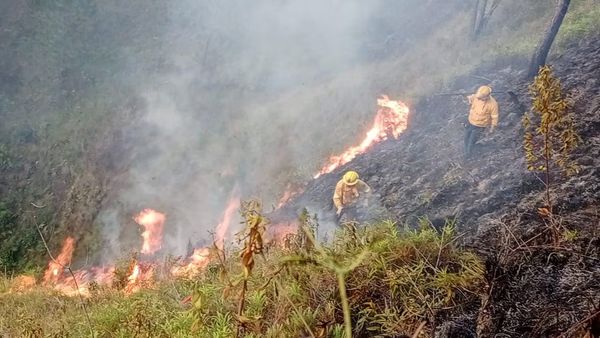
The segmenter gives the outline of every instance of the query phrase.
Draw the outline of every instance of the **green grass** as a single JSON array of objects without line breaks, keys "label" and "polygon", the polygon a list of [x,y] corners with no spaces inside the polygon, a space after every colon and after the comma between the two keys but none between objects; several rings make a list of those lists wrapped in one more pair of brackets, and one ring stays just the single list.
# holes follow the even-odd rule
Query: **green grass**
[{"label": "green grass", "polygon": [[[112,148],[110,133],[114,125],[128,122],[114,120],[131,118],[125,107],[131,93],[117,85],[111,76],[113,61],[120,54],[113,50],[102,63],[93,62],[87,56],[101,57],[91,50],[83,54],[67,55],[72,62],[62,63],[63,59],[55,54],[64,50],[75,52],[80,48],[60,48],[65,36],[61,12],[49,11],[47,20],[35,29],[36,35],[18,41],[19,53],[26,56],[29,63],[43,65],[34,69],[27,69],[25,81],[16,98],[1,97],[6,112],[0,125],[0,170],[3,175],[13,167],[14,174],[6,184],[10,189],[1,202],[13,206],[10,211],[18,216],[10,239],[0,241],[3,247],[16,248],[19,252],[11,257],[11,269],[20,270],[31,264],[39,264],[44,252],[35,236],[35,226],[44,223],[52,232],[76,234],[85,237],[92,222],[77,216],[83,214],[95,214],[100,203],[93,203],[95,189],[104,189],[100,182],[115,174],[99,172],[94,164],[101,152]],[[426,36],[421,36],[406,48],[364,64],[327,81],[297,88],[267,101],[244,109],[248,120],[238,122],[247,130],[261,130],[261,137],[252,139],[252,149],[259,150],[249,158],[259,161],[264,172],[256,182],[265,200],[276,200],[288,182],[303,182],[310,179],[326,158],[359,141],[366,127],[372,122],[375,96],[384,93],[413,104],[426,95],[448,89],[456,77],[472,71],[483,64],[502,58],[528,58],[540,38],[552,14],[553,4],[532,0],[503,0],[480,39],[474,41],[469,37],[471,14],[466,7],[450,17],[436,21]],[[568,43],[600,30],[600,10],[596,0],[574,0],[559,34],[553,53],[561,53]],[[57,99],[61,95],[54,82],[65,65],[76,69],[79,64],[105,74],[67,99]],[[293,160],[274,163],[262,151],[295,134],[304,135],[293,148]],[[42,209],[20,210],[32,201],[47,206]],[[27,178],[15,174],[25,166],[30,167]],[[74,209],[73,214],[59,215],[58,210]],[[332,87],[341,99],[331,100]],[[181,154],[173,152],[174,163],[181,158]],[[262,128],[266,125],[277,125],[281,128]],[[53,26],[41,25],[46,21],[51,22]]]},{"label": "green grass", "polygon": [[[296,336],[324,330],[332,337],[343,337],[344,321],[334,264],[351,263],[358,254],[368,255],[368,264],[361,262],[344,276],[354,333],[371,335],[403,332],[410,335],[420,322],[447,312],[459,311],[460,306],[476,299],[483,268],[477,257],[456,247],[452,241],[454,234],[451,225],[441,234],[425,223],[421,230],[398,231],[390,224],[379,224],[353,238],[348,232],[338,234],[334,245],[324,247],[320,255],[300,250],[273,250],[258,260],[250,282],[245,315],[250,319],[247,337],[267,337]],[[292,175],[298,182],[311,175],[333,149],[342,149],[356,141],[357,131],[372,120],[373,104],[356,93],[375,98],[374,87],[387,89],[393,97],[415,102],[425,95],[445,89],[456,78],[500,57],[529,57],[552,14],[552,5],[532,1],[504,0],[480,39],[473,42],[469,37],[470,12],[460,13],[432,31],[430,35],[401,53],[351,71],[324,84],[301,88],[259,108],[265,116],[303,116],[294,129],[308,133],[306,140],[320,140],[318,145],[302,144],[312,149],[302,167],[288,167],[266,191],[280,191]],[[64,106],[42,114],[38,111],[15,114],[1,126],[0,171],[34,160],[40,161],[27,186],[12,190],[0,206],[0,270],[35,268],[44,254],[34,227],[37,223],[68,225],[82,234],[88,223],[76,224],[68,220],[61,222],[56,210],[69,196],[54,196],[47,182],[58,181],[52,175],[65,168],[81,179],[67,182],[74,199],[87,200],[86,192],[96,184],[84,162],[93,150],[102,146],[103,132],[111,129],[111,121],[105,114],[115,106],[116,89],[98,85],[93,91]],[[168,337],[231,337],[236,328],[236,286],[229,286],[221,276],[222,266],[214,265],[197,280],[158,284],[156,289],[125,297],[119,290],[102,289],[86,301],[97,337],[161,336]],[[6,277],[0,279],[0,330],[14,336],[86,336],[88,331],[85,318],[77,300],[39,288],[25,294],[7,293],[13,280]],[[570,10],[559,33],[553,53],[561,53],[570,42],[600,31],[600,9],[595,0],[573,0]],[[34,219],[18,213],[17,205],[26,205],[31,201],[58,203],[36,211]],[[339,102],[330,100],[331,87],[339,89],[340,97],[349,98],[346,109],[340,110]],[[232,252],[227,261],[229,274],[236,277],[241,271]],[[38,144],[21,143],[32,129]],[[275,143],[271,134],[258,141],[256,148],[262,149],[263,143]],[[193,304],[180,304],[182,295],[193,295]],[[41,94],[23,89],[25,96],[34,98]],[[424,204],[435,191],[422,196]],[[315,125],[333,126],[316,130]],[[58,228],[55,233],[64,233],[68,229]],[[565,238],[576,238],[573,234],[565,233]],[[282,106],[286,108],[286,114],[279,114]],[[285,270],[273,276],[284,265]],[[263,285],[272,276],[271,284]]]},{"label": "green grass", "polygon": [[595,33],[600,32],[600,5],[592,0],[577,0],[579,1],[574,1],[570,10],[564,20],[558,35],[557,37],[556,46],[558,51],[564,50],[567,44]]},{"label": "green grass", "polygon": [[[292,129],[297,128],[306,134],[306,143],[301,146],[312,150],[302,158],[305,166],[299,169],[299,176],[307,178],[312,176],[323,160],[332,154],[340,153],[350,145],[359,142],[362,134],[372,121],[374,109],[374,99],[380,94],[387,94],[394,99],[400,99],[412,106],[422,98],[449,89],[471,91],[484,81],[472,78],[472,84],[462,88],[450,88],[457,77],[466,75],[483,65],[492,64],[499,60],[529,60],[552,17],[555,3],[530,0],[503,0],[479,38],[474,41],[470,35],[472,13],[467,10],[458,12],[442,22],[437,22],[427,35],[415,40],[404,49],[372,62],[364,64],[324,83],[305,87],[283,95],[280,99],[261,106],[258,112],[268,111],[270,116],[276,116],[283,105],[290,116],[303,116]],[[600,19],[596,0],[574,0],[552,51],[554,55],[561,53],[561,46],[599,31]],[[336,88],[337,96],[345,98],[345,106],[330,98],[331,88]],[[489,77],[489,74],[479,72],[478,76]],[[277,142],[265,137],[265,143]],[[324,125],[328,128],[314,128],[315,125]],[[320,140],[313,144],[310,140]],[[304,104],[297,105],[298,100]]]},{"label": "green grass", "polygon": [[[343,337],[344,318],[336,275],[327,265],[352,266],[344,275],[353,335],[386,336],[401,332],[411,335],[420,322],[460,310],[464,304],[478,300],[477,293],[482,285],[483,264],[477,257],[456,247],[454,228],[451,223],[438,232],[425,219],[420,230],[405,229],[401,231],[392,223],[385,222],[360,230],[350,228],[338,232],[333,242],[307,251],[303,248],[273,248],[257,261],[249,281],[244,314],[244,337],[294,337],[325,333],[330,337]],[[242,273],[236,253],[230,253],[224,265],[214,263],[200,276],[192,280],[159,281],[154,290],[147,290],[128,296],[118,289],[99,288],[86,301],[95,336],[102,337],[232,337],[237,327],[237,310],[239,286],[235,282]],[[89,329],[78,299],[67,297],[39,286],[26,293],[7,293],[12,281],[4,277],[0,282],[0,331],[13,336],[31,336],[78,337],[87,336]],[[180,299],[191,294],[191,302],[183,304]]]}]

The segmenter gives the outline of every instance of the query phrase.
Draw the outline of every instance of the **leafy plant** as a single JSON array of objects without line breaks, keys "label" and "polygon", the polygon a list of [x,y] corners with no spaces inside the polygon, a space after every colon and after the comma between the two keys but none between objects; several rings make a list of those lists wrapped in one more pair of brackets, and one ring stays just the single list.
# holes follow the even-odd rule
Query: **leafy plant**
[{"label": "leafy plant", "polygon": [[288,234],[284,237],[283,244],[286,249],[292,251],[305,250],[303,251],[309,252],[313,250],[313,242],[310,238],[316,239],[316,235],[319,227],[317,215],[311,215],[305,207],[298,218],[298,228],[297,232]]},{"label": "leafy plant", "polygon": [[335,251],[327,250],[317,243],[311,233],[307,230],[303,229],[307,237],[312,243],[312,247],[315,247],[315,252],[309,255],[302,257],[290,257],[288,262],[299,263],[311,263],[325,268],[333,272],[336,277],[339,295],[343,313],[344,323],[344,331],[346,337],[352,337],[352,331],[351,314],[346,287],[346,276],[359,265],[361,264],[368,254],[367,248],[364,248],[359,252],[352,255],[338,255]]},{"label": "leafy plant", "polygon": [[570,175],[577,172],[577,164],[570,160],[570,155],[581,141],[575,130],[572,117],[569,113],[569,103],[562,91],[559,79],[553,76],[550,66],[540,67],[539,73],[530,87],[530,92],[533,99],[533,106],[531,112],[524,115],[523,124],[525,130],[524,139],[524,147],[527,164],[527,169],[531,171],[542,172],[544,176],[546,206],[551,214],[553,207],[550,193],[552,181],[551,177],[555,169],[551,165],[556,164],[556,171]]},{"label": "leafy plant", "polygon": [[573,120],[569,112],[569,103],[562,91],[560,81],[553,75],[550,66],[542,66],[529,89],[533,99],[533,106],[531,112],[524,115],[523,124],[525,130],[524,139],[524,148],[528,171],[542,172],[544,176],[545,198],[545,206],[537,210],[540,215],[548,225],[552,232],[554,243],[560,241],[561,234],[560,223],[555,218],[551,192],[553,180],[553,173],[571,175],[579,171],[576,163],[570,159],[570,155],[581,141],[581,139],[575,130]]},{"label": "leafy plant", "polygon": [[[264,227],[268,222],[260,213],[260,203],[250,202],[242,204],[246,228],[239,237],[243,242],[239,260],[222,258],[214,262],[195,280],[157,280],[155,288],[125,297],[118,286],[98,288],[86,303],[96,337],[129,336],[186,337],[233,337],[238,329],[240,337],[333,337],[372,336],[387,337],[413,333],[438,317],[447,315],[465,304],[478,304],[484,264],[473,254],[462,250],[454,244],[457,237],[452,221],[437,231],[425,217],[417,229],[398,227],[394,222],[383,222],[366,227],[352,227],[336,232],[333,243],[317,243],[309,232],[305,233],[308,241],[314,241],[311,251],[299,246],[293,251],[276,247],[266,253],[261,250]],[[14,336],[36,335],[41,336],[90,336],[85,315],[77,299],[64,296],[50,290],[41,289],[23,294],[0,294],[0,330]],[[264,264],[255,264],[256,255],[264,256]],[[223,270],[236,278],[223,278]],[[193,295],[179,299],[178,295]]]},{"label": "leafy plant", "polygon": [[579,237],[579,234],[577,230],[570,230],[568,229],[563,232],[562,237],[565,242],[571,242],[575,240]]},{"label": "leafy plant", "polygon": [[0,270],[4,272],[6,270],[11,271],[21,267],[25,260],[23,256],[25,249],[35,243],[36,237],[33,231],[18,231],[17,228],[17,216],[10,205],[0,202],[0,243],[3,243],[0,246]]},{"label": "leafy plant", "polygon": [[263,235],[265,231],[265,227],[267,222],[261,213],[262,209],[260,204],[257,200],[252,200],[247,202],[242,202],[241,212],[245,222],[245,229],[242,238],[244,245],[240,253],[241,263],[243,272],[241,279],[241,289],[238,303],[237,314],[237,318],[239,323],[237,329],[236,337],[240,337],[243,327],[251,323],[251,319],[244,316],[244,311],[246,299],[246,294],[248,290],[248,280],[251,275],[255,264],[254,255],[262,255],[263,251]]}]

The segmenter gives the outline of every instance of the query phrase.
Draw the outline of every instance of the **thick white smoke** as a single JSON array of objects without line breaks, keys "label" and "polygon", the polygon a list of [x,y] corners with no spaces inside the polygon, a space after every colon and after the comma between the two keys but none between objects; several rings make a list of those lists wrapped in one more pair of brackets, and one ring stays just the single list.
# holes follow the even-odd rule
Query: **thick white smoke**
[{"label": "thick white smoke", "polygon": [[[419,1],[409,1],[404,4],[382,0],[376,1],[196,1],[189,0],[166,4],[166,25],[154,39],[160,53],[149,62],[129,61],[137,74],[144,74],[137,81],[137,92],[144,102],[143,115],[132,132],[135,140],[130,168],[116,194],[121,214],[136,212],[135,207],[152,207],[167,213],[166,235],[167,245],[180,253],[188,242],[210,240],[208,233],[216,225],[235,186],[239,187],[242,198],[257,197],[266,202],[265,209],[269,210],[289,179],[308,180],[320,167],[328,155],[357,140],[375,112],[377,95],[389,89],[389,81],[378,82],[378,63],[391,57],[408,41],[402,30],[411,30],[406,20],[414,21],[407,9],[422,16],[429,5],[418,6]],[[112,234],[120,230],[108,225],[104,228]]]}]

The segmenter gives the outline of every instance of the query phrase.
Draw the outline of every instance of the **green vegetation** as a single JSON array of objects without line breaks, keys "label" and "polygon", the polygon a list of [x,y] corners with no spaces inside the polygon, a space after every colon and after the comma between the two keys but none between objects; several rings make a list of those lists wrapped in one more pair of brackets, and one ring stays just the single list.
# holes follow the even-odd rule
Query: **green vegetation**
[{"label": "green vegetation", "polygon": [[[165,74],[186,60],[169,60],[178,38],[165,31],[168,9],[161,1],[135,0],[125,7],[111,2],[57,0],[8,9],[0,18],[10,21],[0,35],[11,46],[0,51],[0,192],[0,322],[0,333],[14,336],[84,337],[90,330],[79,300],[38,286],[20,294],[18,271],[37,276],[47,257],[36,230],[39,226],[54,249],[67,233],[80,238],[76,258],[92,256],[102,250],[101,232],[96,217],[113,183],[130,163],[116,155],[128,155],[115,135],[126,134],[143,112],[139,83],[165,83]],[[363,228],[350,225],[339,231],[328,245],[313,240],[319,223],[305,211],[301,216],[302,232],[287,237],[283,247],[268,247],[262,236],[269,222],[262,217],[259,204],[245,205],[246,230],[242,235],[242,252],[213,251],[212,263],[196,279],[159,279],[153,287],[128,296],[121,291],[127,283],[128,266],[119,266],[113,287],[95,287],[86,301],[95,337],[327,337],[412,335],[421,330],[431,334],[433,324],[478,307],[484,287],[484,265],[478,256],[457,246],[456,227],[450,222],[438,230],[424,218],[416,230],[386,221]],[[194,92],[215,80],[208,75],[225,71],[211,64],[224,57],[239,58],[236,50],[208,56],[193,55],[209,72],[190,75],[190,89],[200,99],[189,102],[194,114],[184,117],[193,121],[197,110],[234,111],[245,119],[207,119],[211,129],[169,150],[170,163],[199,164],[186,157],[206,150],[244,158],[245,163],[226,163],[227,168],[258,166],[261,174],[249,173],[245,179],[260,187],[263,194],[277,195],[285,185],[306,181],[332,150],[346,148],[372,119],[373,100],[382,89],[395,98],[416,102],[425,95],[445,89],[454,79],[489,63],[528,58],[551,15],[552,5],[534,0],[502,0],[476,41],[470,39],[471,8],[461,1],[441,2],[426,13],[444,13],[422,22],[410,21],[412,13],[398,10],[380,21],[414,31],[414,38],[380,48],[382,55],[362,60],[360,65],[277,94],[275,100],[249,79],[221,79],[216,88]],[[550,162],[556,152],[558,168],[571,169],[568,155],[577,142],[560,87],[548,69],[543,69],[532,88],[538,120],[526,120],[525,150],[532,169],[546,172],[547,209],[538,211],[552,231],[554,241],[569,246],[585,237],[584,231],[564,228],[552,215]],[[552,53],[560,54],[570,43],[600,30],[600,10],[595,0],[573,0]],[[222,44],[217,33],[199,30],[195,47]],[[280,151],[290,158],[265,159],[272,144],[286,145],[293,139],[293,145]],[[442,176],[445,187],[461,183],[458,167]],[[430,204],[438,192],[427,189],[418,197],[424,205]],[[519,237],[511,251],[528,251],[529,238]],[[207,141],[210,137],[234,140],[217,146]],[[208,97],[217,97],[213,107],[197,105]],[[548,142],[555,126],[559,142]],[[173,170],[167,166],[160,168],[172,176]],[[261,133],[261,137],[252,138],[248,131]],[[535,143],[536,133],[547,141]]]},{"label": "green vegetation", "polygon": [[[453,14],[435,23],[428,21],[431,26],[423,36],[418,35],[404,48],[393,50],[389,56],[344,73],[328,82],[300,89],[264,108],[274,114],[283,106],[289,107],[288,111],[294,115],[302,111],[305,118],[300,121],[299,127],[308,133],[307,138],[321,140],[330,146],[324,148],[313,144],[314,153],[306,160],[311,163],[318,162],[332,154],[331,149],[341,150],[356,141],[356,137],[372,119],[373,103],[363,99],[365,93],[375,97],[383,92],[374,90],[368,79],[373,79],[393,97],[409,102],[418,102],[422,97],[446,90],[458,76],[462,76],[488,64],[524,62],[529,59],[552,16],[554,3],[531,0],[503,0],[489,20],[477,41],[471,40],[472,6],[465,5],[465,0],[455,5]],[[569,43],[598,32],[600,14],[596,0],[573,0],[571,6],[556,40],[556,46],[551,51],[551,56],[559,55]],[[338,88],[338,95],[346,97],[354,108],[340,110],[339,105],[331,106],[327,105],[330,87]],[[485,72],[481,72],[482,79],[472,79],[473,86],[460,89],[471,90],[478,84],[489,84]],[[307,166],[301,176],[310,177],[315,168]],[[313,125],[326,125],[332,128],[325,131],[315,129]],[[296,107],[291,103],[300,98],[304,105]],[[444,2],[444,6],[452,7],[451,2]],[[364,123],[357,126],[356,119]],[[508,88],[495,88],[502,91]],[[421,27],[419,23],[415,23],[416,27]]]},{"label": "green vegetation", "polygon": [[12,162],[11,157],[9,153],[8,148],[5,144],[0,144],[0,170],[8,169],[10,167]]},{"label": "green vegetation", "polygon": [[569,11],[562,24],[559,35],[557,37],[557,47],[558,52],[562,52],[568,43],[585,37],[600,31],[600,8],[594,2],[585,0],[573,0]]},{"label": "green vegetation", "polygon": [[[116,169],[103,161],[123,151],[111,135],[136,123],[143,101],[138,92],[140,83],[164,82],[161,71],[173,66],[169,60],[174,36],[164,28],[168,26],[168,6],[160,1],[132,1],[125,7],[109,2],[59,0],[50,3],[34,2],[22,6],[8,6],[1,16],[11,28],[0,33],[10,47],[0,51],[0,73],[3,77],[0,86],[0,174],[7,178],[0,185],[10,187],[1,199],[15,217],[12,235],[0,239],[2,246],[18,247],[21,252],[9,266],[17,271],[43,262],[43,249],[33,229],[43,223],[47,233],[72,233],[84,239],[100,207],[99,196],[108,191]],[[235,158],[237,149],[244,149],[243,156],[250,163],[261,163],[263,174],[247,178],[261,188],[265,200],[273,199],[291,182],[302,182],[311,177],[324,158],[356,141],[356,137],[372,119],[373,99],[381,92],[373,92],[373,87],[383,88],[397,98],[414,102],[424,95],[443,89],[456,77],[500,58],[528,58],[551,15],[552,4],[531,0],[502,0],[475,42],[470,39],[472,9],[463,0],[425,4],[421,1],[407,1],[378,14],[381,25],[399,26],[397,36],[411,35],[409,40],[390,43],[388,52],[367,59],[360,65],[329,78],[278,93],[276,100],[251,92],[258,104],[245,104],[245,115],[253,118],[235,122],[236,130],[228,137],[220,132],[222,126],[231,124],[226,120],[216,120],[203,137],[229,138],[241,143],[210,147],[217,153],[227,151]],[[558,36],[554,54],[569,43],[599,30],[600,12],[595,0],[574,0]],[[293,146],[290,153],[302,159],[300,164],[292,159],[266,159],[264,149],[302,133],[307,143]],[[228,96],[211,92],[195,95],[221,99],[214,106],[234,111],[240,108],[234,91],[227,87]],[[172,149],[172,164],[191,153],[200,153],[208,143],[204,138],[184,143],[191,149]],[[237,136],[240,130],[260,130],[262,137],[252,140],[252,153],[246,148],[247,138]],[[211,32],[204,32],[193,41],[201,51],[209,38],[211,46],[220,45]],[[211,69],[223,59],[223,54],[211,53],[197,59],[205,59]],[[335,88],[340,100],[331,100],[331,88]],[[241,91],[247,96],[245,88],[254,87],[243,83]],[[8,238],[19,233],[27,239]],[[229,65],[225,63],[216,71],[225,71]],[[306,153],[297,153],[297,149],[311,149]],[[417,20],[426,14],[431,20]],[[45,208],[31,207],[31,201]],[[69,210],[70,214],[60,214],[58,210]],[[275,125],[279,128],[261,128],[266,125]],[[59,245],[50,237],[50,246]],[[232,83],[254,80],[236,79]],[[377,87],[369,79],[376,79]]]},{"label": "green vegetation", "polygon": [[569,103],[562,91],[559,78],[554,77],[549,66],[540,67],[538,75],[530,87],[530,91],[533,99],[532,114],[526,114],[523,119],[523,123],[525,131],[524,138],[524,145],[525,155],[528,165],[528,170],[543,172],[545,177],[546,197],[546,202],[549,212],[552,212],[552,202],[550,197],[551,177],[555,170],[550,167],[556,164],[556,171],[571,174],[577,172],[577,166],[570,158],[572,152],[581,141],[574,128],[573,120],[569,110]]},{"label": "green vegetation", "polygon": [[562,91],[559,78],[554,77],[549,66],[542,66],[530,87],[530,91],[533,99],[531,114],[527,114],[523,117],[525,157],[528,165],[528,170],[543,173],[545,190],[545,206],[539,210],[540,215],[548,219],[547,223],[552,231],[555,244],[559,241],[561,237],[572,238],[568,235],[562,236],[563,230],[560,222],[553,218],[553,202],[551,196],[552,185],[555,174],[562,173],[569,175],[577,172],[577,165],[570,158],[574,149],[581,143],[581,139],[575,130],[573,119],[569,111],[569,103]]},{"label": "green vegetation", "polygon": [[23,253],[23,237],[19,236],[15,236],[14,231],[15,231],[17,216],[4,204],[0,202],[0,240],[3,244],[0,248],[0,271],[11,271],[15,266],[18,261],[18,257]]},{"label": "green vegetation", "polygon": [[[483,280],[484,265],[476,256],[457,247],[455,229],[451,222],[438,231],[426,220],[422,220],[420,229],[405,229],[401,231],[392,222],[385,222],[362,229],[351,227],[339,231],[331,244],[305,248],[290,248],[272,247],[249,265],[248,255],[242,255],[242,265],[232,255],[215,258],[203,274],[192,280],[158,281],[155,288],[127,296],[113,288],[96,288],[86,301],[96,337],[150,336],[155,337],[232,337],[238,329],[241,337],[344,337],[345,328],[351,330],[354,336],[372,336],[391,337],[400,333],[413,334],[423,322],[432,323],[438,316],[449,315],[472,302],[478,302]],[[0,295],[0,331],[17,336],[85,336],[89,333],[84,314],[77,300],[42,288],[37,288],[24,294],[8,293]],[[247,235],[252,234],[252,228],[266,221],[250,216]],[[256,232],[246,243],[257,249]],[[5,278],[1,284],[6,292],[11,281]],[[245,304],[240,315],[240,301]]]}]

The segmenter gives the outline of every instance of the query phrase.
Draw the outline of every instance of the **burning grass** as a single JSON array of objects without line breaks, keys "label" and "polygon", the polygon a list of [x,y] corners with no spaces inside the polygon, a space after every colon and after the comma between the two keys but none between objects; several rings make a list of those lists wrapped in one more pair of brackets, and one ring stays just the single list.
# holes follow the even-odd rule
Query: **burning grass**
[{"label": "burning grass", "polygon": [[374,145],[389,138],[397,139],[400,135],[407,128],[409,109],[407,105],[401,101],[397,100],[391,100],[385,95],[381,95],[377,100],[378,110],[372,125],[359,145],[350,147],[340,154],[331,156],[319,172],[314,177],[315,179],[324,174],[332,172],[337,168],[351,161],[357,156],[364,153]]},{"label": "burning grass", "polygon": [[[400,229],[392,223],[386,222],[363,229],[349,228],[339,231],[331,244],[308,245],[309,241],[297,241],[306,244],[292,247],[273,247],[256,256],[252,271],[245,274],[237,251],[208,262],[202,273],[193,278],[174,278],[157,280],[152,289],[142,289],[129,296],[115,287],[101,286],[93,287],[85,300],[96,337],[131,336],[176,337],[232,337],[239,328],[242,337],[292,337],[301,336],[324,337],[343,337],[345,312],[341,305],[346,302],[354,336],[411,334],[424,322],[431,323],[441,316],[449,316],[471,302],[478,302],[478,293],[482,285],[483,266],[477,257],[456,247],[453,225],[448,223],[440,232],[424,221],[420,230]],[[27,293],[6,292],[9,288],[4,287],[5,294],[0,294],[0,331],[11,336],[87,336],[89,331],[78,299],[47,288],[35,287]],[[337,273],[331,266],[344,266],[346,270],[343,279],[347,292],[341,299]],[[243,307],[240,315],[241,285],[245,281]],[[11,285],[15,280],[3,279],[0,285]],[[427,324],[424,331],[429,332],[430,328]]]},{"label": "burning grass", "polygon": [[[165,253],[159,254],[162,247],[163,230],[167,218],[165,214],[152,209],[145,209],[133,218],[143,229],[141,235],[143,242],[139,251],[122,264],[111,264],[83,268],[78,270],[70,269],[77,240],[71,237],[66,238],[58,255],[54,257],[48,248],[50,259],[40,284],[69,296],[89,297],[93,290],[99,287],[108,287],[131,294],[143,289],[153,288],[157,281],[174,278],[192,277],[201,273],[211,260],[211,250],[207,247],[195,248],[189,257],[167,257],[163,263],[156,257],[163,257]],[[216,227],[216,233],[214,239],[215,249],[222,250],[230,225],[240,203],[239,197],[234,196],[229,201],[220,223]],[[37,283],[36,279],[24,275],[19,277],[18,290],[25,291],[34,287]],[[40,236],[44,236],[40,230]]]}]

